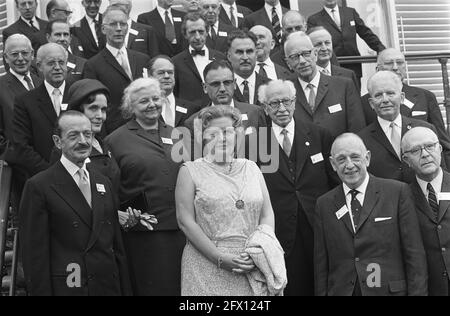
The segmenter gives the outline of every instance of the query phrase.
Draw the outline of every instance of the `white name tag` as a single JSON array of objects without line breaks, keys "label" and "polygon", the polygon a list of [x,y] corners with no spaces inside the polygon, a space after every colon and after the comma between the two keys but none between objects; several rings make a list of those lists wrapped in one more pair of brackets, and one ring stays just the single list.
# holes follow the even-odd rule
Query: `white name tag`
[{"label": "white name tag", "polygon": [[428,113],[424,111],[413,111],[412,114],[413,117],[418,116],[426,115]]},{"label": "white name tag", "polygon": [[387,221],[392,219],[392,217],[386,217],[384,218],[375,218],[375,222],[377,223],[378,222],[382,222]]},{"label": "white name tag", "polygon": [[353,20],[349,22],[351,23],[350,24],[351,26],[355,26],[356,24],[354,20]]},{"label": "white name tag", "polygon": [[173,20],[175,22],[182,22],[182,19],[179,17],[174,17]]},{"label": "white name tag", "polygon": [[330,114],[337,113],[337,112],[341,112],[342,110],[342,106],[339,104],[335,104],[337,105],[330,106],[329,109]]},{"label": "white name tag", "polygon": [[404,105],[408,107],[410,109],[412,109],[414,107],[414,103],[413,103],[409,100],[405,98],[404,103]]},{"label": "white name tag", "polygon": [[324,159],[322,153],[318,153],[320,154],[317,154],[313,156],[311,156],[311,160],[313,164],[316,164],[320,162],[324,161]]},{"label": "white name tag", "polygon": [[241,117],[242,121],[248,121],[248,115],[246,114],[242,114]]},{"label": "white name tag", "polygon": [[244,15],[241,13],[237,13],[237,17],[240,18],[244,18]]},{"label": "white name tag", "polygon": [[150,71],[146,68],[143,68],[143,78],[149,78],[148,72]]},{"label": "white name tag", "polygon": [[245,132],[245,135],[249,135],[253,134],[253,128],[252,127],[248,127]]},{"label": "white name tag", "polygon": [[143,42],[146,40],[142,39],[135,39],[135,42]]},{"label": "white name tag", "polygon": [[78,46],[78,50],[82,52],[84,51],[83,47],[82,46]]},{"label": "white name tag", "polygon": [[441,192],[438,197],[439,201],[450,201],[450,192]]},{"label": "white name tag", "polygon": [[140,33],[139,32],[133,29],[131,29],[130,28],[129,33],[135,36],[136,36]]},{"label": "white name tag", "polygon": [[161,137],[163,138],[161,138],[164,145],[165,144],[173,145],[173,143],[172,139],[168,138]]},{"label": "white name tag", "polygon": [[222,37],[227,37],[228,35],[228,33],[227,32],[223,32],[219,31],[219,36]]},{"label": "white name tag", "polygon": [[67,103],[63,103],[62,105],[61,103],[61,109],[62,111],[66,111],[68,107],[68,104]]},{"label": "white name tag", "polygon": [[184,114],[187,114],[188,110],[185,108],[180,106],[176,106],[176,111]]},{"label": "white name tag", "polygon": [[106,193],[106,190],[104,185],[102,184],[96,184],[97,190],[99,193]]},{"label": "white name tag", "polygon": [[76,65],[70,62],[67,62],[67,67],[71,69],[75,69],[76,67]]},{"label": "white name tag", "polygon": [[349,214],[349,211],[347,207],[348,206],[343,206],[337,213],[336,211],[336,216],[338,220],[339,220],[344,217],[348,212]]}]

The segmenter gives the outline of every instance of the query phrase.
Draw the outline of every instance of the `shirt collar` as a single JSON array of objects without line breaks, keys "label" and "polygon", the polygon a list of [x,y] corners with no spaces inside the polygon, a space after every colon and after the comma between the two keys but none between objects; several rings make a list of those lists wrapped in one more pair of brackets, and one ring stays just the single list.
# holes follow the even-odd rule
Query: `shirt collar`
[{"label": "shirt collar", "polygon": [[124,49],[125,47],[124,45],[120,50],[114,47],[108,44],[106,44],[106,48],[110,51],[115,58],[116,58],[119,52],[120,51],[122,51],[122,53],[126,53],[126,49]]},{"label": "shirt collar", "polygon": [[175,97],[173,93],[172,93],[168,96],[167,97],[167,98],[169,102],[171,105],[175,105],[176,107],[176,101]]},{"label": "shirt collar", "polygon": [[62,85],[58,88],[53,87],[52,85],[45,80],[44,83],[45,86],[48,93],[50,97],[51,98],[52,98],[53,92],[55,89],[59,89],[62,97],[64,96],[65,86],[66,86],[66,82],[64,81]]},{"label": "shirt collar", "polygon": [[11,67],[10,69],[10,73],[16,77],[18,79],[20,80],[18,81],[23,81],[25,76],[26,76],[30,77],[31,80],[30,74],[30,72],[29,72],[25,75],[17,74],[19,73],[15,72]]},{"label": "shirt collar", "polygon": [[[267,67],[274,68],[275,66],[275,65],[269,56],[264,62],[261,63],[264,63]],[[259,64],[259,63],[260,62],[256,63]]]},{"label": "shirt collar", "polygon": [[254,84],[256,81],[256,72],[254,71],[250,77],[246,79],[245,79],[240,76],[236,74],[235,75],[237,82],[238,86],[241,86],[245,80],[247,80],[249,84]]},{"label": "shirt collar", "polygon": [[443,178],[443,172],[441,168],[438,175],[438,176],[431,181],[432,182],[427,182],[423,180],[416,176],[416,179],[425,196],[429,195],[428,194],[428,187],[427,189],[428,183],[432,183],[431,184],[436,193],[440,193],[442,188]]},{"label": "shirt collar", "polygon": [[288,135],[290,135],[294,136],[295,134],[295,122],[293,118],[290,123],[285,127],[284,128],[280,126],[273,122],[272,123],[272,128],[274,132],[275,136],[277,136],[278,137],[285,128],[288,132]]},{"label": "shirt collar", "polygon": [[[235,108],[235,106],[234,99],[232,99],[229,105],[230,106],[233,108]],[[216,104],[212,103],[212,106],[218,106]]]},{"label": "shirt collar", "polygon": [[[362,194],[364,197],[367,190],[368,185],[370,177],[371,176],[367,173],[366,172],[366,177],[362,184],[357,188],[355,190]],[[349,194],[352,189],[351,189],[346,185],[348,184],[343,183],[343,186],[345,197]]]},{"label": "shirt collar", "polygon": [[232,7],[236,10],[234,10],[234,14],[237,14],[237,6],[235,2],[233,5],[231,5],[221,2],[223,3],[221,4],[228,14],[230,10],[230,7]]},{"label": "shirt collar", "polygon": [[[204,50],[205,50],[205,57],[208,57],[209,55],[209,50],[207,46],[205,44],[203,48],[201,49]],[[189,54],[190,52],[195,50],[190,44],[189,47]]]},{"label": "shirt collar", "polygon": [[[88,23],[90,25],[94,23],[94,19],[93,19],[87,15],[85,16]],[[99,21],[99,13],[95,18],[96,21]]]},{"label": "shirt collar", "polygon": [[315,88],[318,88],[320,81],[320,75],[321,75],[319,71],[317,71],[316,75],[310,82],[306,82],[299,78],[299,81],[301,85],[303,90],[305,90],[310,83],[314,85]]},{"label": "shirt collar", "polygon": [[329,8],[325,6],[324,7],[325,10],[331,15],[332,15],[332,12],[330,12],[334,9],[338,11],[336,12],[339,12],[339,8],[337,4],[336,5],[334,8]]},{"label": "shirt collar", "polygon": [[326,69],[330,75],[332,75],[331,68],[331,62],[328,62],[328,65],[326,67],[322,67],[318,65],[317,66],[318,71],[320,72],[324,69]]},{"label": "shirt collar", "polygon": [[172,15],[171,10],[171,8],[167,9],[167,10],[163,8],[158,5],[157,8],[158,11],[161,16],[165,18],[165,12],[168,11],[169,11],[169,15]]},{"label": "shirt collar", "polygon": [[[265,4],[265,8],[268,13],[270,13],[269,15],[271,18],[273,7],[273,6],[266,3]],[[282,13],[282,8],[281,3],[277,3],[279,4],[275,6],[275,7],[277,11],[278,15],[281,13]],[[280,20],[281,22],[281,15],[280,17],[279,15]]]},{"label": "shirt collar", "polygon": [[[390,121],[388,121],[378,116],[377,119],[383,131],[386,133],[389,131],[390,126],[392,122]],[[397,118],[393,121],[401,130],[402,127],[402,116],[399,114]]]},{"label": "shirt collar", "polygon": [[[80,168],[81,167],[79,167],[68,159],[66,158],[64,154],[62,154],[60,161],[65,168],[71,176],[72,177],[74,177],[77,173]],[[91,159],[87,158],[84,163],[81,169],[82,169],[87,172],[85,173],[89,176],[89,172],[87,171],[86,164],[90,162],[90,160]]]},{"label": "shirt collar", "polygon": [[[39,27],[38,21],[37,20],[35,16],[31,19],[31,22],[32,20],[35,27]],[[30,20],[25,19],[24,17],[23,19],[22,15],[20,18],[26,23],[31,26],[30,24]]]}]

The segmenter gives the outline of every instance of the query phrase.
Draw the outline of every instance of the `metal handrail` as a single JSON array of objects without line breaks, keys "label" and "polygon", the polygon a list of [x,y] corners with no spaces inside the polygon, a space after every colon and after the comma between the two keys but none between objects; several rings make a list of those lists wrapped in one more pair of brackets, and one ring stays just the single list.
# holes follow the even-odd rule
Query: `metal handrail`
[{"label": "metal handrail", "polygon": [[0,161],[0,286],[3,276],[2,274],[5,261],[6,238],[8,226],[8,222],[10,201],[10,195],[12,175],[12,170],[4,161]]}]

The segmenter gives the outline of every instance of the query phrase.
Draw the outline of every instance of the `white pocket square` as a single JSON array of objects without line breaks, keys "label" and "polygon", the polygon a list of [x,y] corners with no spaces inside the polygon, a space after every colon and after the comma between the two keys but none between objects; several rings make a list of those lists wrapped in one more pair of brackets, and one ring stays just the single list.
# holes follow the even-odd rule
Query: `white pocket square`
[{"label": "white pocket square", "polygon": [[385,217],[383,218],[375,218],[375,222],[377,223],[378,222],[382,222],[387,221],[392,219],[392,217]]},{"label": "white pocket square", "polygon": [[135,42],[143,42],[146,40],[142,39],[135,39]]}]

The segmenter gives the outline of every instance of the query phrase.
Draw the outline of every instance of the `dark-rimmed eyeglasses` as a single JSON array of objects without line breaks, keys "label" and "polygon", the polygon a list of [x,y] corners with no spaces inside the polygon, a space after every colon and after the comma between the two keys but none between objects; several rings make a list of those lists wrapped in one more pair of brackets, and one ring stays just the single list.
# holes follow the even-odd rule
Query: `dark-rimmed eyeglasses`
[{"label": "dark-rimmed eyeglasses", "polygon": [[305,51],[288,56],[288,59],[295,62],[300,60],[300,56],[304,58],[305,59],[310,58],[312,54],[312,50],[307,50],[309,51]]},{"label": "dark-rimmed eyeglasses", "polygon": [[409,154],[413,156],[417,156],[422,155],[423,150],[425,150],[429,153],[431,154],[431,153],[435,152],[436,149],[439,144],[439,142],[435,142],[437,143],[427,144],[423,146],[419,146],[415,147],[408,151],[406,151],[402,154]]},{"label": "dark-rimmed eyeglasses", "polygon": [[293,104],[296,99],[294,98],[290,99],[286,98],[286,99],[279,100],[275,100],[267,103],[268,106],[273,110],[279,110],[282,104],[285,108],[290,108]]},{"label": "dark-rimmed eyeglasses", "polygon": [[18,59],[20,55],[25,59],[28,59],[32,57],[33,53],[33,51],[13,51],[11,52],[7,52],[6,55],[12,59]]}]

